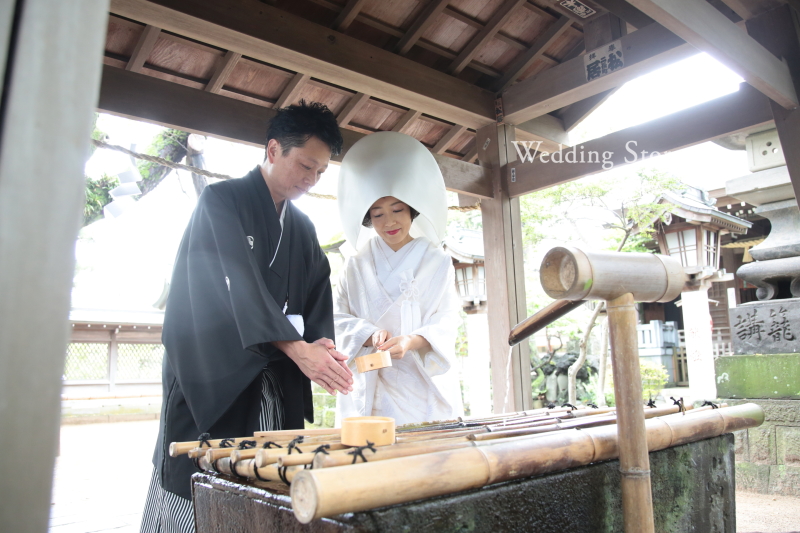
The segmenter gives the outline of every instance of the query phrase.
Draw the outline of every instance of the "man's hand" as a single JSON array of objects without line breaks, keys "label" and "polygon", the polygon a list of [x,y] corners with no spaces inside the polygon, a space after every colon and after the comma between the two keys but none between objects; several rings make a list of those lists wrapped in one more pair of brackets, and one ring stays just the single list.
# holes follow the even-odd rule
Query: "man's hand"
[{"label": "man's hand", "polygon": [[295,362],[303,373],[310,379],[327,390],[331,395],[335,395],[337,391],[347,394],[352,388],[353,379],[352,373],[344,363],[348,358],[334,350],[333,342],[328,339],[321,339],[311,344],[304,341],[278,341],[273,343],[276,347],[285,353]]},{"label": "man's hand", "polygon": [[373,333],[373,335],[365,341],[364,346],[374,346],[376,347],[382,344],[390,337],[390,333],[386,330],[378,330]]},{"label": "man's hand", "polygon": [[420,335],[403,335],[391,338],[376,346],[380,350],[389,352],[392,359],[402,359],[408,350],[416,350],[426,352],[431,350],[431,346],[425,338]]}]

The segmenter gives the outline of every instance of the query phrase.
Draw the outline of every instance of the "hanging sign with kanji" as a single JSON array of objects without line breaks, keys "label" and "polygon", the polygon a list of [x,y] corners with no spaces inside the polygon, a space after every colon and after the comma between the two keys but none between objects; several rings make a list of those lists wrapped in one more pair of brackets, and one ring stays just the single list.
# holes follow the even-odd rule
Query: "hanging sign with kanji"
[{"label": "hanging sign with kanji", "polygon": [[624,67],[624,58],[620,39],[589,52],[583,56],[587,82],[599,78],[605,76]]}]

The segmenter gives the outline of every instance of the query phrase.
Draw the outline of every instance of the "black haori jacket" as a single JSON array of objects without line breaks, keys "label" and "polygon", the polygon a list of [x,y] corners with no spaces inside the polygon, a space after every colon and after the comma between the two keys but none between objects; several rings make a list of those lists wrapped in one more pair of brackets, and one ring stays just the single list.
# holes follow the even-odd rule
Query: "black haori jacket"
[{"label": "black haori jacket", "polygon": [[285,429],[302,429],[305,420],[314,421],[310,382],[293,361],[269,343],[302,339],[284,313],[303,315],[305,326],[304,339],[310,343],[322,337],[334,339],[334,332],[329,263],[319,245],[312,222],[289,202],[282,232],[276,207],[258,167],[245,177],[212,184],[204,190],[183,237],[174,268],[166,310],[162,338],[166,351],[163,366],[163,402],[159,435],[153,460],[163,488],[185,498],[191,498],[190,475],[197,470],[188,456],[169,457],[169,443],[196,440],[199,434],[209,432],[212,439],[251,436],[258,426],[262,370],[267,364],[280,383]]}]

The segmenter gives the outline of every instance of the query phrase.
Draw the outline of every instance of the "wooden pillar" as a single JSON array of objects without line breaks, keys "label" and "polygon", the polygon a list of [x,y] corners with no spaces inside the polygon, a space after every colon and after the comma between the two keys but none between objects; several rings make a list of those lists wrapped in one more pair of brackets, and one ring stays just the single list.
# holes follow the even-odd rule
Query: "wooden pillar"
[{"label": "wooden pillar", "polygon": [[494,413],[508,412],[531,408],[532,400],[530,381],[530,357],[528,343],[524,342],[511,349],[508,344],[510,329],[527,316],[524,279],[522,236],[520,217],[520,204],[518,198],[509,198],[506,184],[509,161],[515,158],[514,146],[510,142],[514,140],[514,127],[507,125],[489,125],[478,130],[476,138],[479,163],[492,171],[494,199],[481,201],[489,330],[489,343],[492,371]]},{"label": "wooden pillar", "polygon": [[69,330],[68,317],[74,267],[74,249],[84,202],[83,168],[89,152],[89,141],[98,95],[108,11],[108,0],[20,0],[0,2],[0,65],[4,76],[2,112],[0,116],[0,450],[0,530],[17,533],[42,532],[48,528],[53,471],[60,420],[61,382]]},{"label": "wooden pillar", "polygon": [[[796,90],[800,95],[800,13],[787,4],[746,21],[747,32],[756,40],[776,56],[786,61],[792,76]],[[788,110],[770,100],[776,126],[797,202],[800,203],[800,151],[796,149],[800,144],[800,108]]]}]

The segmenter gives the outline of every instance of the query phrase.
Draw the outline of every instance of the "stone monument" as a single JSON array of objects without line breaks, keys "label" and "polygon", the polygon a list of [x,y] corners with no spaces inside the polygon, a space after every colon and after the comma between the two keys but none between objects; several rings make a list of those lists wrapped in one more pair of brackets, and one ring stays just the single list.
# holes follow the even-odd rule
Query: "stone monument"
[{"label": "stone monument", "polygon": [[[784,164],[726,182],[726,194],[756,206],[754,212],[769,219],[772,227],[767,239],[749,252],[755,260],[740,267],[735,275],[757,287],[757,300],[729,309],[734,355],[720,357],[715,361],[718,396],[724,401],[734,404],[744,401],[754,401],[764,407],[765,423],[758,428],[740,432],[736,435],[737,487],[758,492],[800,495],[800,215],[787,168]],[[770,140],[769,132],[760,133],[762,148],[780,149],[776,136]],[[752,162],[759,154],[759,147],[755,145],[755,153],[750,153]],[[748,142],[748,151],[752,152],[754,143]]]}]

